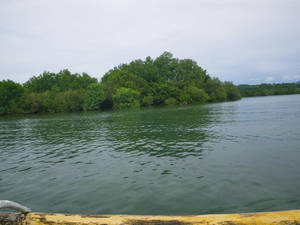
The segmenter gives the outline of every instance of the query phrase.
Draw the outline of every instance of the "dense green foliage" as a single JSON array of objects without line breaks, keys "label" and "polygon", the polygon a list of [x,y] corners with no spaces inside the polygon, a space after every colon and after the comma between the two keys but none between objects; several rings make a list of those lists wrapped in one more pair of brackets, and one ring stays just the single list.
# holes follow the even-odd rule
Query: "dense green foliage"
[{"label": "dense green foliage", "polygon": [[141,106],[162,105],[175,105],[197,103],[217,102],[237,100],[241,98],[238,88],[230,82],[222,82],[217,78],[212,78],[194,61],[190,59],[180,59],[174,58],[170,52],[165,52],[155,59],[148,57],[144,60],[137,60],[133,61],[128,64],[122,64],[108,71],[102,78],[100,84],[96,78],[90,77],[87,73],[79,74],[72,74],[67,70],[63,70],[58,73],[45,72],[41,75],[32,77],[23,86],[12,81],[0,81],[0,114],[19,113],[64,112],[98,110],[101,108],[126,109],[135,109]]},{"label": "dense green foliage", "polygon": [[105,100],[105,96],[103,88],[101,84],[97,83],[93,83],[89,85],[86,92],[84,96],[83,108],[85,111],[92,110],[96,110],[100,109],[102,102]]},{"label": "dense green foliage", "polygon": [[[97,88],[99,84],[97,79],[90,77],[87,73],[79,74],[72,74],[67,70],[63,70],[58,73],[45,72],[37,77],[33,77],[23,85],[17,84],[12,81],[0,81],[0,91],[1,99],[0,106],[1,114],[20,113],[32,113],[55,112],[71,112],[84,110],[94,110],[99,108],[104,99],[104,93],[102,88],[100,92],[101,98],[97,93],[93,96],[92,90],[94,84]],[[89,96],[95,97],[95,99],[90,100]]]},{"label": "dense green foliage", "polygon": [[294,94],[300,94],[300,83],[284,83],[280,84],[269,84],[249,85],[239,85],[238,88],[243,98],[244,97],[262,96],[275,95]]},{"label": "dense green foliage", "polygon": [[130,88],[126,88],[122,87],[118,89],[117,89],[115,94],[112,97],[112,98],[114,105],[114,109],[120,110],[125,109],[136,109],[140,107],[139,99],[140,93]]},{"label": "dense green foliage", "polygon": [[7,80],[7,81],[4,80],[0,82],[0,115],[15,113],[16,113],[20,112],[23,106],[24,94],[24,88],[19,84],[15,83],[11,80]]},{"label": "dense green foliage", "polygon": [[229,82],[222,82],[217,78],[211,78],[204,69],[198,66],[196,62],[190,59],[185,59],[181,60],[173,57],[171,53],[165,52],[154,60],[148,57],[144,60],[137,60],[133,61],[128,64],[122,64],[107,72],[102,78],[102,82],[105,92],[107,104],[112,106],[116,103],[113,97],[118,89],[122,88],[129,88],[138,92],[139,96],[134,100],[139,101],[139,105],[143,106],[158,105],[172,105],[196,103],[216,102],[236,100],[241,98],[239,91],[236,86]]},{"label": "dense green foliage", "polygon": [[24,84],[24,87],[28,89],[30,92],[41,93],[46,91],[50,91],[54,88],[58,90],[59,91],[66,91],[70,89],[74,90],[83,89],[87,89],[88,86],[92,83],[96,83],[98,79],[90,77],[88,74],[84,73],[82,75],[78,74],[72,74],[66,69],[65,69],[56,74],[55,73],[45,72],[39,76],[37,77],[33,77],[28,81]]}]

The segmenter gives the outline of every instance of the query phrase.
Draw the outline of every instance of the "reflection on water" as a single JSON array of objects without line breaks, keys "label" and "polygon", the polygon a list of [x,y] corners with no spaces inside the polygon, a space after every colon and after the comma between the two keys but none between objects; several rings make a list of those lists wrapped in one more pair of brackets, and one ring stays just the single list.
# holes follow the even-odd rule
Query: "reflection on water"
[{"label": "reflection on water", "polygon": [[166,108],[147,110],[140,112],[117,113],[113,115],[112,121],[107,128],[107,137],[109,137],[112,144],[111,148],[117,151],[122,151],[148,155],[158,157],[167,157],[165,156],[180,158],[191,156],[201,157],[203,149],[202,144],[208,140],[209,136],[206,132],[210,119],[208,116],[210,110],[206,108],[198,108],[196,111],[194,106],[187,108]]},{"label": "reflection on water", "polygon": [[242,99],[242,101],[198,106],[156,108],[127,112],[103,112],[45,115],[34,115],[23,117],[8,117],[0,119],[0,199],[8,199],[21,202],[37,211],[54,212],[85,213],[167,214],[190,214],[242,212],[291,209],[300,207],[300,150],[300,129],[300,95],[271,97]]}]

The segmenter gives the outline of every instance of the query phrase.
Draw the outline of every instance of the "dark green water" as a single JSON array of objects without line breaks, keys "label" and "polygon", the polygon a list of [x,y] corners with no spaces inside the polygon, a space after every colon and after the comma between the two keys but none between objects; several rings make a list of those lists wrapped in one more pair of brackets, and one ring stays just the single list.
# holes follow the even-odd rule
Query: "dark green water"
[{"label": "dark green water", "polygon": [[0,199],[8,199],[24,204],[36,211],[73,213],[138,214],[188,214],[223,213],[300,209],[300,95],[248,98],[235,102],[174,108],[160,108],[148,109],[135,112],[108,112],[46,115],[19,117],[0,118]]}]

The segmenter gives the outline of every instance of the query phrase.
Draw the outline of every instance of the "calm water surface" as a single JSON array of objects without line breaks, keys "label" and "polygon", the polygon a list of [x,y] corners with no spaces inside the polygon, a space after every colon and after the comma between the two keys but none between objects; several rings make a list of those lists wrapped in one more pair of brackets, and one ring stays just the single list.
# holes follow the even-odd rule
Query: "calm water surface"
[{"label": "calm water surface", "polygon": [[0,199],[7,199],[19,202],[30,207],[35,211],[72,213],[139,214],[187,214],[220,213],[283,210],[300,208],[300,95],[247,98],[237,102],[171,108],[167,107],[141,110],[134,112],[108,112],[63,114],[15,117],[0,118]]}]

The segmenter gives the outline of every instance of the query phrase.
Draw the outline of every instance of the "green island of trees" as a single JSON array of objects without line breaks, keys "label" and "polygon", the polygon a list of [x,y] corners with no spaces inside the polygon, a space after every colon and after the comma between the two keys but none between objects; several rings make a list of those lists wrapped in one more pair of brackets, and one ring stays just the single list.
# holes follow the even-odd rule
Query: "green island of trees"
[{"label": "green island of trees", "polygon": [[299,82],[297,83],[291,83],[271,84],[266,84],[252,85],[248,85],[242,84],[244,85],[239,85],[238,88],[243,98],[244,97],[251,97],[260,96],[279,95],[298,94],[300,94],[300,84]]},{"label": "green island of trees", "polygon": [[27,82],[22,85],[9,80],[4,80],[0,82],[0,115],[10,114],[25,113],[66,112],[97,110],[106,108],[110,108],[115,110],[130,109],[135,109],[148,106],[169,105],[178,105],[198,103],[200,104],[214,102],[230,101],[239,100],[241,96],[239,89],[231,82],[222,82],[217,78],[210,77],[205,70],[198,66],[196,62],[190,59],[180,59],[174,58],[170,52],[166,52],[154,59],[147,57],[144,61],[139,59],[126,64],[122,64],[110,70],[102,77],[101,82],[85,73],[79,74],[73,74],[67,70],[63,70],[58,73],[44,72],[41,75],[30,78]]}]

